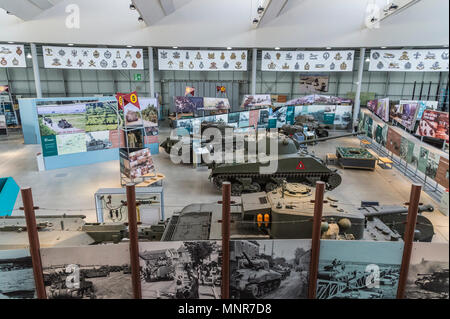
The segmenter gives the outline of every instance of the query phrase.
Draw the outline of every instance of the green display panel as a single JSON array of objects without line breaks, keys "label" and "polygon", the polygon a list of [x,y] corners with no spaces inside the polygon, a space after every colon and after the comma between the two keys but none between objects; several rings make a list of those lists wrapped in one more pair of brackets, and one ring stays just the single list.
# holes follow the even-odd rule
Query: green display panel
[{"label": "green display panel", "polygon": [[43,155],[44,157],[53,156],[57,156],[58,154],[58,150],[57,146],[56,137],[55,135],[50,135],[46,136],[42,136],[41,138]]}]

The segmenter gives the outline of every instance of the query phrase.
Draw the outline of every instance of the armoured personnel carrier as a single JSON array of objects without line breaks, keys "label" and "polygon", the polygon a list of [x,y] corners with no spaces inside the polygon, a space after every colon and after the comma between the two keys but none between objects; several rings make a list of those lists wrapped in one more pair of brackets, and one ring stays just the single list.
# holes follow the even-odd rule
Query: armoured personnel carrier
[{"label": "armoured personnel carrier", "polygon": [[[314,204],[310,201],[314,199],[315,189],[305,185],[289,183],[270,192],[263,192],[244,194],[240,197],[232,198],[236,203],[231,206],[231,238],[236,239],[304,239],[312,237],[312,227],[314,211]],[[322,224],[322,239],[388,241],[401,241],[404,234],[406,217],[408,212],[408,206],[383,206],[377,205],[365,207],[350,206],[346,203],[341,204],[339,200],[325,194]],[[203,240],[218,240],[222,239],[221,232],[222,205],[216,203],[212,204],[192,204],[187,206],[173,216],[168,223],[162,239],[164,241]],[[435,234],[432,222],[421,213],[433,211],[433,207],[428,205],[420,205],[415,237],[416,241],[430,242]]]},{"label": "armoured personnel carrier", "polygon": [[[298,151],[299,145],[317,141],[322,141],[344,137],[357,135],[359,132],[324,138],[314,139],[306,141],[300,142],[284,137],[278,139],[278,152],[267,159],[273,161],[277,161],[277,167],[275,172],[271,174],[261,174],[261,168],[269,164],[256,160],[255,162],[247,161],[243,163],[221,164],[214,164],[210,165],[211,170],[210,179],[219,191],[224,181],[229,181],[232,185],[232,195],[239,196],[244,192],[259,192],[263,190],[269,192],[279,186],[285,181],[291,183],[301,183],[313,185],[317,181],[325,181],[327,190],[332,190],[341,184],[341,178],[336,169],[329,169],[323,160],[304,150]],[[269,137],[266,144],[270,145]],[[265,150],[270,150],[268,145]]]},{"label": "armoured personnel carrier", "polygon": [[73,127],[72,124],[70,124],[67,120],[63,119],[62,119],[58,121],[58,127],[64,129],[71,128]]},{"label": "armoured personnel carrier", "polygon": [[437,293],[446,294],[448,298],[449,288],[449,269],[444,269],[444,270],[426,274],[417,274],[418,278],[415,282],[416,285],[425,290]]}]

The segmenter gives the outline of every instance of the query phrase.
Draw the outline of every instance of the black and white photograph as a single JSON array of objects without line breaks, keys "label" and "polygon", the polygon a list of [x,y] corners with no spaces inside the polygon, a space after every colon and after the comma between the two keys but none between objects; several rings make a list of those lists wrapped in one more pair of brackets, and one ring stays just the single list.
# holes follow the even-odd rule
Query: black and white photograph
[{"label": "black and white photograph", "polygon": [[177,241],[175,242],[142,242],[139,246],[139,252],[141,271],[141,280],[142,298],[147,299],[221,299],[221,242],[211,241],[205,241],[185,242]]},{"label": "black and white photograph", "polygon": [[449,299],[449,243],[435,243],[415,242],[413,245],[407,283],[405,290],[405,297],[409,299]]},{"label": "black and white photograph", "polygon": [[25,250],[0,250],[0,299],[29,299],[36,298],[31,256],[30,256],[29,251],[24,249]]},{"label": "black and white photograph", "polygon": [[41,248],[41,255],[45,288],[48,299],[131,299],[133,296],[131,278],[129,244],[114,244],[71,247]]},{"label": "black and white photograph", "polygon": [[240,299],[303,299],[307,298],[308,292],[308,281],[311,246],[311,240],[241,240],[230,242],[230,294],[231,298]]},{"label": "black and white photograph", "polygon": [[331,240],[321,241],[316,298],[319,299],[396,299],[398,283],[403,250],[403,242],[353,241]]},{"label": "black and white photograph", "polygon": [[328,87],[329,77],[327,76],[300,76],[299,87],[299,93],[303,94],[308,93],[321,93],[328,92]]}]

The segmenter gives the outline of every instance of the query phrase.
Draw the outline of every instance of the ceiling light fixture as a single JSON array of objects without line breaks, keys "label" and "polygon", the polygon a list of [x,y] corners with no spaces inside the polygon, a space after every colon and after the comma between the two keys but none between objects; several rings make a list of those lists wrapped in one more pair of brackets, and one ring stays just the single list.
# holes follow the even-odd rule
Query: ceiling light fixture
[{"label": "ceiling light fixture", "polygon": [[264,12],[265,8],[261,6],[259,6],[257,10],[258,15],[259,14],[262,14]]},{"label": "ceiling light fixture", "polygon": [[370,62],[370,58],[366,58],[365,62],[366,60],[366,62]]},{"label": "ceiling light fixture", "polygon": [[232,48],[231,47],[227,47],[227,50],[231,50]]},{"label": "ceiling light fixture", "polygon": [[130,48],[132,47],[132,45],[128,45],[125,47]]},{"label": "ceiling light fixture", "polygon": [[12,41],[8,41],[9,44],[14,44],[14,42]]},{"label": "ceiling light fixture", "polygon": [[140,15],[138,19],[139,22],[143,22],[144,20]]},{"label": "ceiling light fixture", "polygon": [[74,44],[73,43],[69,43],[68,46],[73,46]]},{"label": "ceiling light fixture", "polygon": [[32,59],[32,57],[31,53],[28,53],[26,57],[29,59]]},{"label": "ceiling light fixture", "polygon": [[380,47],[383,49],[384,49],[388,48],[385,46]]},{"label": "ceiling light fixture", "polygon": [[260,19],[254,18],[253,20],[253,24],[258,24],[259,20]]},{"label": "ceiling light fixture", "polygon": [[176,46],[171,47],[174,49],[178,49],[178,47]]},{"label": "ceiling light fixture", "polygon": [[129,9],[132,10],[136,10],[136,8],[134,4],[130,4]]},{"label": "ceiling light fixture", "polygon": [[331,47],[326,47],[327,50],[331,50]]},{"label": "ceiling light fixture", "polygon": [[275,47],[275,50],[280,50],[280,47]]}]

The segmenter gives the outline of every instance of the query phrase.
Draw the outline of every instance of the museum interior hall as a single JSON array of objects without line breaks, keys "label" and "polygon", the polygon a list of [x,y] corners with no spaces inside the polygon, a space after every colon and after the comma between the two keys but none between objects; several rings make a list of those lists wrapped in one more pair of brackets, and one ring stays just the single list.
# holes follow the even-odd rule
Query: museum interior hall
[{"label": "museum interior hall", "polygon": [[[223,299],[265,299],[268,305],[278,299],[449,299],[449,0],[0,0],[0,299]],[[175,301],[167,316],[176,315]],[[183,313],[191,313],[190,304],[184,304]]]}]

